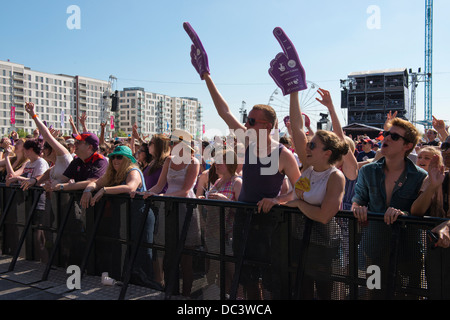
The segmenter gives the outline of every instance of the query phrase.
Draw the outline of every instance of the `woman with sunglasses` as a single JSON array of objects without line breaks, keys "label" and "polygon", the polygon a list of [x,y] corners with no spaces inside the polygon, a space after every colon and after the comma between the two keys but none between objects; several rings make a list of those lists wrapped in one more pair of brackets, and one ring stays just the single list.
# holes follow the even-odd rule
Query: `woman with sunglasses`
[{"label": "woman with sunglasses", "polygon": [[[133,192],[142,192],[146,190],[146,186],[144,177],[131,150],[128,146],[117,146],[112,153],[108,154],[109,160],[108,166],[104,175],[98,179],[90,182],[85,189],[80,201],[81,205],[85,208],[95,205],[104,195],[129,194]],[[149,244],[153,243],[153,234],[155,217],[152,210],[144,213],[145,204],[143,200],[133,200],[130,205],[130,218],[131,240],[133,241],[137,235],[143,214],[147,214],[146,224],[142,241]],[[140,247],[132,272],[130,281],[131,283],[145,286],[152,286],[153,276],[153,271],[152,252],[150,248],[146,248]],[[107,225],[114,228],[115,224],[113,222],[115,218],[104,214],[104,219],[110,219],[111,222],[104,221],[103,225]],[[105,252],[105,260],[114,253],[111,249],[109,252]],[[108,232],[118,232],[116,229],[112,229]],[[93,191],[97,192],[92,196]],[[114,201],[111,197],[109,201]]]},{"label": "woman with sunglasses", "polygon": [[[290,119],[293,142],[302,166],[300,179],[295,184],[296,200],[289,201],[285,205],[291,207],[297,207],[305,216],[313,221],[311,240],[309,251],[310,255],[307,261],[312,264],[305,269],[313,272],[318,266],[324,270],[331,270],[331,261],[338,256],[339,242],[339,228],[334,217],[340,209],[344,194],[345,180],[344,174],[335,166],[349,150],[348,144],[336,134],[329,131],[317,130],[309,143],[305,131],[298,96],[298,92],[292,92],[290,96]],[[331,299],[332,281],[314,280],[314,273],[305,274],[302,289],[302,297],[306,299],[313,299],[314,285],[316,285],[320,299]],[[299,215],[296,225],[303,225],[302,216]],[[322,97],[328,97],[328,91],[321,90]],[[297,234],[298,240],[302,238],[302,234]],[[299,230],[303,230],[300,226]]]},{"label": "woman with sunglasses", "polygon": [[[194,187],[196,183],[200,167],[200,162],[194,155],[194,150],[191,145],[192,141],[192,135],[185,130],[177,130],[172,131],[170,140],[171,150],[171,155],[165,159],[164,165],[157,184],[145,192],[143,198],[145,199],[151,196],[159,196],[189,198],[196,198]],[[193,264],[192,255],[182,255],[181,262],[181,270],[183,281],[182,295],[186,297],[190,297],[193,281]],[[185,243],[186,248],[193,248],[200,245],[200,219],[198,209],[194,208]],[[165,223],[164,214],[158,214],[158,232],[155,236],[155,242],[164,243],[165,233]],[[187,208],[186,204],[180,203],[178,204],[180,224],[178,225],[183,226]],[[166,203],[164,201],[164,208],[162,205],[159,212],[164,212]],[[167,189],[164,194],[162,191],[167,184]]]}]

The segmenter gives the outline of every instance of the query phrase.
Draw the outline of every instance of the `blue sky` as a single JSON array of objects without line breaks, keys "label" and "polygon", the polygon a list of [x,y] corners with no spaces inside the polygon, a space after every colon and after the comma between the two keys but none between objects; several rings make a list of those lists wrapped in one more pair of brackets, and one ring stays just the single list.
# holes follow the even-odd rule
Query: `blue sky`
[{"label": "blue sky", "polygon": [[[137,86],[143,87],[148,91],[183,97],[197,97],[203,104],[207,131],[216,129],[225,134],[226,126],[217,115],[204,82],[200,80],[190,62],[189,52],[191,43],[182,26],[183,21],[189,21],[199,35],[208,54],[212,78],[236,115],[244,100],[248,110],[254,104],[267,102],[277,87],[267,72],[270,62],[281,49],[272,32],[274,27],[281,26],[295,45],[307,74],[307,80],[331,92],[336,107],[344,125],[346,117],[340,108],[340,79],[346,79],[350,72],[396,68],[424,69],[425,0],[364,0],[342,1],[321,0],[315,1],[291,0],[170,0],[164,1],[122,0],[110,1],[49,0],[31,1],[3,1],[0,16],[1,38],[0,59],[23,64],[34,70],[84,76],[107,80],[110,74],[116,76],[118,89]],[[447,18],[450,11],[450,0],[434,0],[433,113],[436,117],[450,120],[450,93],[446,85],[450,83],[449,40],[450,23]],[[81,11],[81,30],[68,30],[66,23],[70,15],[66,11],[70,5],[77,5]],[[367,22],[373,14],[366,12],[370,5],[379,7],[379,29],[368,29]],[[417,119],[423,119],[423,84],[419,84],[417,98]]]}]

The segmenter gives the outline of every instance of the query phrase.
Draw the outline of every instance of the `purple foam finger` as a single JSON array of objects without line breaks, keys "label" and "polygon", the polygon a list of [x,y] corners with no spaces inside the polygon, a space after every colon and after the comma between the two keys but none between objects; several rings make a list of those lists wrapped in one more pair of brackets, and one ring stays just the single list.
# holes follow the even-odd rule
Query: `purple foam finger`
[{"label": "purple foam finger", "polygon": [[290,93],[307,89],[305,71],[301,63],[296,50],[291,41],[280,27],[276,27],[273,31],[274,35],[278,41],[283,50],[283,53],[278,53],[275,58],[271,61],[270,66],[269,73],[276,83],[281,89],[284,95],[290,94]]},{"label": "purple foam finger", "polygon": [[196,70],[199,74],[201,79],[203,80],[202,76],[205,72],[209,74],[210,73],[209,66],[208,57],[200,39],[195,31],[192,27],[188,22],[183,22],[183,26],[185,30],[191,39],[193,43],[191,47],[191,62]]}]

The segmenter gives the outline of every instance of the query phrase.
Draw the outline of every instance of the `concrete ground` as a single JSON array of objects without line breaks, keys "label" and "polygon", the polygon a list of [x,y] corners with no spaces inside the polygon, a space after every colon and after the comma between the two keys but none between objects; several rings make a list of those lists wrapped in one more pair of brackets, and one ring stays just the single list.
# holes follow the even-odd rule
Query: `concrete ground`
[{"label": "concrete ground", "polygon": [[[63,268],[52,268],[49,274],[48,280],[42,282],[42,276],[46,265],[35,261],[29,261],[22,259],[18,260],[13,271],[8,272],[8,268],[12,258],[8,256],[0,256],[0,300],[119,300],[121,285],[108,286],[101,284],[101,277],[95,276],[84,276],[81,280],[81,289],[69,290],[66,283],[69,276]],[[125,300],[164,300],[164,293],[160,291],[155,290],[130,284],[128,287]]]}]

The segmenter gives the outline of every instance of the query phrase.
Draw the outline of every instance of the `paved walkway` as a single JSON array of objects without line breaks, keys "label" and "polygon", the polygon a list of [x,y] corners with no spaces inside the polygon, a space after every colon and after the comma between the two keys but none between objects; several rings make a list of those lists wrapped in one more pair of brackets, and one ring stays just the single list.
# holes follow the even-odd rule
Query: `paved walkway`
[{"label": "paved walkway", "polygon": [[[35,261],[29,261],[22,259],[18,260],[13,271],[8,272],[9,265],[12,258],[8,256],[0,256],[0,300],[118,300],[122,286],[117,285],[113,286],[106,286],[101,283],[101,277],[95,276],[84,276],[81,280],[81,289],[77,290],[71,290],[67,288],[66,281],[69,276],[63,268],[52,268],[47,281],[42,281],[42,276],[46,265]],[[130,284],[128,287],[125,300],[163,300],[165,296],[163,292]]]}]

